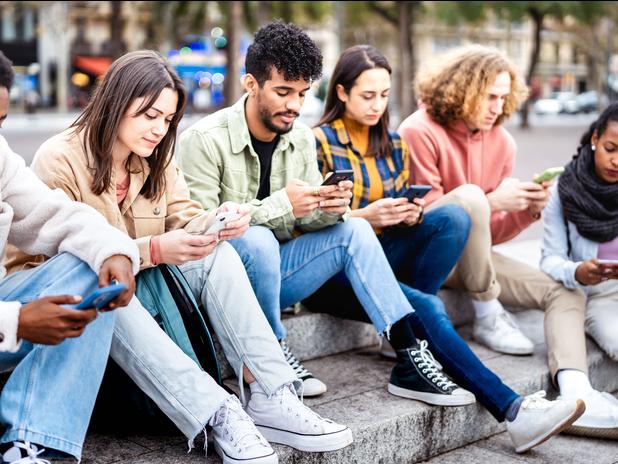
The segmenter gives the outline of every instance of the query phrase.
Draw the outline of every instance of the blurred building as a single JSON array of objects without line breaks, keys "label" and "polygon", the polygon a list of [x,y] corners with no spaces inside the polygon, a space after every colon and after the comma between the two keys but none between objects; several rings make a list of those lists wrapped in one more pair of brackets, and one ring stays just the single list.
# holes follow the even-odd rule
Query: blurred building
[{"label": "blurred building", "polygon": [[[532,47],[532,36],[533,26],[531,21],[511,22],[491,16],[484,24],[475,26],[469,25],[451,26],[435,21],[425,21],[418,24],[415,40],[418,62],[421,63],[435,55],[457,46],[475,43],[496,47],[504,52],[514,63],[523,76],[528,71]],[[588,77],[588,70],[585,57],[577,48],[577,39],[572,33],[562,30],[555,24],[548,22],[543,32],[539,60],[531,86],[532,97],[537,98],[558,91],[582,92],[591,87]]]}]

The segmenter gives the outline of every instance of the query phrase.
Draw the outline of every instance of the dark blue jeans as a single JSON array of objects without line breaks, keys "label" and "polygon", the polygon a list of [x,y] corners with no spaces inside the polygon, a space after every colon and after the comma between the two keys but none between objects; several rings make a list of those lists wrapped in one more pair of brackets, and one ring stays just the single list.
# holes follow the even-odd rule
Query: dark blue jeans
[{"label": "dark blue jeans", "polygon": [[[417,337],[428,341],[431,351],[447,373],[462,387],[472,392],[480,403],[501,423],[504,419],[508,407],[519,395],[509,388],[490,370],[482,363],[456,331],[446,313],[443,303],[435,294],[458,259],[466,243],[470,225],[469,216],[459,207],[450,205],[434,209],[426,214],[423,223],[412,228],[389,229],[382,234],[381,241],[386,255],[398,279],[402,290],[415,311],[408,318]],[[356,320],[366,320],[365,314],[345,275],[340,272],[303,303],[309,308]]]}]

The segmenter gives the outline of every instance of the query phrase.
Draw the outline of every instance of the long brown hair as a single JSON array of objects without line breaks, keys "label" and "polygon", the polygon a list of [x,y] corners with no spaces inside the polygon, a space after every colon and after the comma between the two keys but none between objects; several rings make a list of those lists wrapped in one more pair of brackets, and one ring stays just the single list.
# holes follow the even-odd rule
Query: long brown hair
[{"label": "long brown hair", "polygon": [[[337,95],[336,86],[340,84],[348,95],[361,73],[369,69],[384,68],[390,75],[392,71],[387,59],[375,48],[369,45],[356,45],[345,50],[341,55],[336,65],[330,80],[325,106],[324,113],[317,125],[329,124],[337,119],[342,118],[345,112],[345,103],[340,100]],[[389,113],[387,107],[377,124],[369,128],[369,143],[367,153],[376,156],[390,156],[392,149],[392,143],[389,133]]]},{"label": "long brown hair", "polygon": [[93,172],[92,192],[98,196],[110,188],[113,162],[112,157],[112,147],[117,138],[119,126],[129,107],[137,97],[146,99],[135,115],[144,114],[155,102],[164,88],[169,88],[177,92],[178,96],[177,108],[165,136],[146,160],[150,168],[150,174],[142,192],[147,199],[159,199],[165,190],[165,181],[164,172],[172,158],[176,139],[177,128],[186,106],[186,93],[183,83],[173,69],[158,53],[148,50],[129,52],[113,62],[95,91],[87,107],[72,125],[78,133],[83,131],[85,149],[89,149],[94,159],[94,165],[90,167]]}]

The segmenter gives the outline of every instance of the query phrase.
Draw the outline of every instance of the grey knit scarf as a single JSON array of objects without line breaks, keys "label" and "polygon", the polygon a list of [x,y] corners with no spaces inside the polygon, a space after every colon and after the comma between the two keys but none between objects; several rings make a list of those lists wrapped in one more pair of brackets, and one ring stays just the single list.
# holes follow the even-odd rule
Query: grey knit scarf
[{"label": "grey knit scarf", "polygon": [[564,173],[559,177],[558,191],[566,220],[573,223],[581,235],[590,240],[600,243],[611,241],[618,236],[618,183],[613,184],[607,183],[598,177],[594,168],[594,153],[588,143],[580,150],[579,155],[566,165]]}]

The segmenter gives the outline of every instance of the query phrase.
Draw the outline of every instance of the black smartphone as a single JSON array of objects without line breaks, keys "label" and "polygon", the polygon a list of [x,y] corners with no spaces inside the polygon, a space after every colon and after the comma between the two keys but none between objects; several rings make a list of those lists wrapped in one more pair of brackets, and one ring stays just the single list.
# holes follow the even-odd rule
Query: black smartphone
[{"label": "black smartphone", "polygon": [[404,195],[411,203],[416,198],[423,198],[433,188],[429,185],[413,185],[408,188]]},{"label": "black smartphone", "polygon": [[349,180],[353,180],[353,170],[349,169],[344,169],[342,170],[336,170],[327,178],[324,181],[321,185],[324,186],[331,185],[335,185],[342,181]]}]

